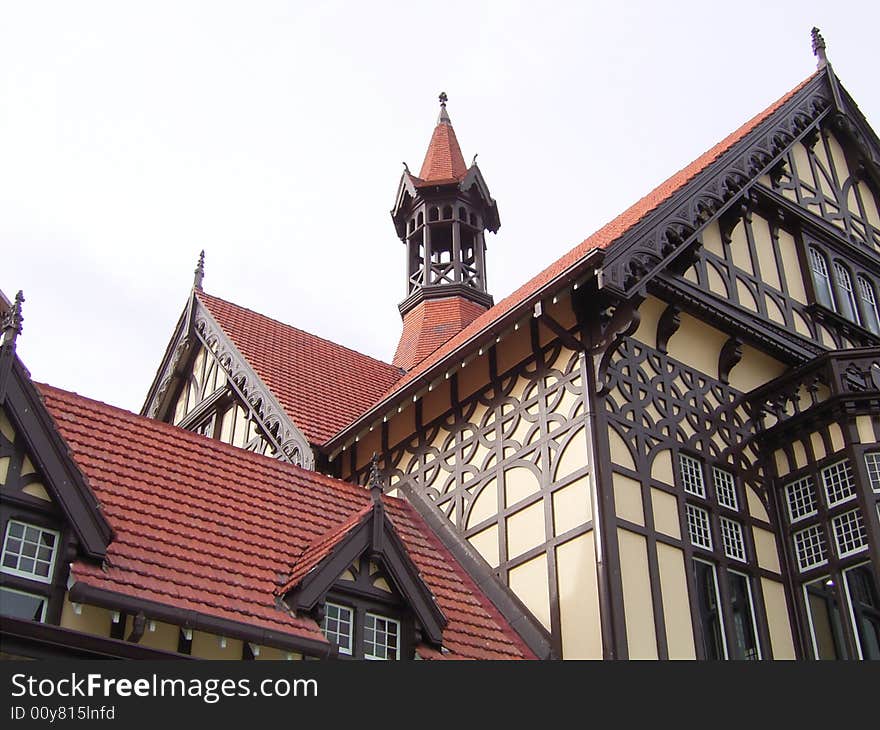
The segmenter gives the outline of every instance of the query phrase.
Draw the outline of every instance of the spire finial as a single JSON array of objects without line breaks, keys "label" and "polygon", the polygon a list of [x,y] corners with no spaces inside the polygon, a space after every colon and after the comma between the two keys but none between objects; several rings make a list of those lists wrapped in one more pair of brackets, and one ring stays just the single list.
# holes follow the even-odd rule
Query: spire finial
[{"label": "spire finial", "polygon": [[817,66],[819,69],[823,68],[827,65],[826,46],[824,39],[820,31],[817,27],[813,27],[811,31],[812,47],[813,54],[817,57]]},{"label": "spire finial", "polygon": [[450,118],[446,109],[446,105],[448,100],[448,97],[445,91],[439,94],[439,99],[441,108],[440,113],[438,119],[438,124],[443,122],[450,123]]},{"label": "spire finial", "polygon": [[203,249],[200,253],[197,265],[194,271],[194,288],[201,291],[202,289],[202,284],[204,276],[204,268],[205,252]]},{"label": "spire finial", "polygon": [[[0,331],[2,331],[2,345],[0,345],[0,404],[5,403],[7,392],[7,384],[12,371],[17,336],[21,333],[23,320],[22,311],[22,304],[24,300],[23,292],[19,290],[15,296],[15,300],[0,321]],[[3,300],[8,303],[4,295]]]},{"label": "spire finial", "polygon": [[369,486],[372,498],[374,503],[379,503],[383,492],[383,487],[382,480],[379,469],[379,460],[377,452],[373,452],[371,463],[371,468],[369,480]]},{"label": "spire finial", "polygon": [[17,336],[21,334],[23,321],[22,310],[22,305],[25,299],[20,289],[15,296],[14,303],[8,311],[3,319],[2,328],[4,335],[4,342],[14,341]]}]

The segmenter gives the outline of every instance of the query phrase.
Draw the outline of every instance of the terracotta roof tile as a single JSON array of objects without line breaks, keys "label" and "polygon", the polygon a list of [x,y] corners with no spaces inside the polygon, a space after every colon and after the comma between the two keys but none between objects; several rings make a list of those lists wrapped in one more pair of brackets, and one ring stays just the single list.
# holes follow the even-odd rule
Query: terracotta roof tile
[{"label": "terracotta roof tile", "polygon": [[453,128],[450,122],[441,120],[435,127],[419,174],[420,182],[429,183],[457,182],[463,179],[468,171]]},{"label": "terracotta roof tile", "polygon": [[395,366],[408,370],[414,367],[486,311],[485,307],[459,296],[431,299],[419,303],[404,316],[402,332],[393,362]]},{"label": "terracotta roof tile", "polygon": [[[246,451],[49,386],[39,385],[45,404],[115,532],[104,567],[78,560],[71,568],[74,579],[97,588],[323,642],[321,630],[310,617],[292,617],[275,607],[274,594],[280,576],[289,574],[291,565],[322,538],[329,539],[370,508],[372,498],[366,489]],[[443,635],[449,658],[533,658],[532,654],[412,508],[401,500],[385,497],[386,510],[414,562],[449,622]]]},{"label": "terracotta roof tile", "polygon": [[370,407],[401,377],[401,371],[395,367],[206,293],[197,291],[198,297],[278,401],[285,412],[313,444],[322,444],[341,428]]},{"label": "terracotta roof tile", "polygon": [[768,118],[820,73],[815,73],[684,168],[680,170],[633,205],[487,311],[427,357],[394,384],[379,402],[384,401],[421,376],[439,362],[524,302],[527,298],[560,276],[594,250],[607,248],[616,241],[648,214],[659,206]]},{"label": "terracotta roof tile", "polygon": [[372,504],[369,503],[356,512],[348,519],[338,524],[305,548],[295,561],[285,583],[275,590],[276,595],[285,595],[302,581],[324,558],[328,556],[339,543],[359,524],[372,512]]}]

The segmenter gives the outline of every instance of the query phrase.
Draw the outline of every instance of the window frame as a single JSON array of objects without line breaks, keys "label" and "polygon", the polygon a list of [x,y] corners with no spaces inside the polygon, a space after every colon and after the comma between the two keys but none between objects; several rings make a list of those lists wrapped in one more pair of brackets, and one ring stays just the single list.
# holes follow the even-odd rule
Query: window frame
[{"label": "window frame", "polygon": [[[402,629],[401,622],[397,619],[371,611],[364,612],[364,635],[368,629],[367,624],[367,620],[371,618],[383,621],[387,624],[393,624],[396,628],[396,642],[395,655],[393,658],[376,656],[371,654],[367,654],[366,648],[367,644],[366,637],[363,638],[363,645],[364,659],[377,661],[396,660],[400,660],[401,648]],[[371,630],[375,633],[377,629],[375,627]],[[389,647],[385,645],[386,653]],[[374,647],[376,643],[374,640]]]},{"label": "window frame", "polygon": [[[42,612],[38,623],[46,623],[47,614],[48,614],[51,597],[47,595],[26,591],[12,585],[2,584],[0,587],[0,594],[4,591],[39,599],[42,603]],[[21,617],[14,617],[10,614],[0,612],[0,616],[8,618],[18,618],[21,620],[35,620],[33,619],[21,619]]]},{"label": "window frame", "polygon": [[[690,584],[689,591],[699,591],[698,563],[710,566],[714,577],[718,606],[718,620],[723,642],[723,660],[732,659],[740,644],[736,634],[736,613],[731,602],[735,589],[734,580],[738,578],[746,581],[748,609],[758,657],[763,657],[769,638],[766,611],[761,590],[753,582],[760,578],[761,568],[758,563],[751,527],[756,521],[765,529],[764,522],[752,515],[742,483],[736,472],[727,463],[716,463],[710,458],[680,450],[676,461],[676,485],[680,502],[683,506],[681,517],[682,540],[692,565],[690,573],[694,582]],[[706,652],[709,647],[700,593],[691,595],[691,607],[694,624],[695,640],[699,652]],[[698,468],[700,481],[704,487],[704,495],[700,496],[685,488],[685,472],[694,472],[693,465]],[[707,531],[709,546],[692,540],[691,522],[695,517]],[[742,554],[733,554],[725,537],[725,522]]]},{"label": "window frame", "polygon": [[[398,659],[413,658],[415,646],[415,626],[413,614],[399,596],[386,598],[363,592],[355,587],[337,584],[327,593],[320,606],[323,613],[328,603],[346,608],[352,611],[352,647],[350,653],[339,652],[338,658],[342,660],[367,660],[365,643],[366,615],[371,614],[396,623],[398,628]],[[324,634],[323,615],[319,625]]]},{"label": "window frame", "polygon": [[[751,622],[751,627],[754,637],[757,656],[753,659],[761,660],[763,657],[755,607],[755,600],[754,591],[752,585],[753,576],[740,570],[731,568],[727,570],[729,583],[733,585],[730,576],[737,576],[741,578],[745,581],[746,591],[746,595]],[[748,657],[735,657],[735,659],[743,659],[748,660],[752,658]],[[736,627],[733,626],[734,632]],[[732,614],[734,618],[736,614]]]},{"label": "window frame", "polygon": [[[0,550],[0,573],[47,585],[53,585],[57,565],[57,559],[61,538],[61,531],[13,518],[5,521],[2,546]],[[51,550],[48,573],[45,577],[33,572],[10,567],[5,565],[5,560],[7,553],[7,546],[10,539],[20,539],[10,537],[10,529],[13,524],[20,525],[26,529],[31,528],[39,531],[41,539],[44,532],[53,535],[55,540]],[[16,555],[20,562],[22,555],[19,551]],[[19,541],[24,542],[24,534]]]},{"label": "window frame", "polygon": [[[693,560],[695,570],[694,577],[696,582],[698,578],[695,564],[699,563],[709,568],[713,579],[715,599],[716,603],[715,608],[715,619],[718,625],[718,632],[721,638],[721,647],[724,655],[716,660],[729,660],[728,638],[726,632],[726,624],[721,596],[720,584],[718,574],[718,564],[696,556],[691,560]],[[700,627],[705,649],[706,637],[704,631],[705,618],[702,614],[701,610],[702,606],[702,602],[699,598],[696,608],[701,620]]]},{"label": "window frame", "polygon": [[802,241],[807,255],[802,260],[811,285],[811,307],[818,307],[817,316],[829,313],[829,319],[838,326],[854,326],[873,337],[880,337],[880,302],[877,295],[880,277],[838,247],[812,234],[804,234]]},{"label": "window frame", "polygon": [[[856,274],[856,287],[858,291],[857,298],[863,310],[862,315],[862,326],[876,335],[880,336],[880,310],[878,310],[877,290],[872,281],[862,273]],[[865,317],[866,312],[869,316]]]},{"label": "window frame", "polygon": [[865,465],[868,478],[869,486],[875,494],[880,494],[880,451],[866,451],[864,454]]},{"label": "window frame", "polygon": [[[356,613],[354,607],[327,600],[324,605],[324,615],[321,622],[321,630],[325,637],[336,645],[340,654],[348,655],[352,655],[354,649],[355,633],[355,625]],[[339,644],[338,640],[332,639],[327,634],[326,622],[329,618],[327,614],[327,609],[331,607],[348,612],[349,633],[347,634],[348,642],[348,647],[344,647]],[[336,636],[339,632],[331,632]],[[334,620],[339,621],[336,617]]]},{"label": "window frame", "polygon": [[[851,624],[859,659],[864,659],[865,650],[861,628],[861,622],[856,619],[861,619],[866,610],[860,606],[857,610],[852,594],[850,583],[850,574],[867,566],[869,567],[868,573],[871,579],[874,580],[871,570],[871,562],[867,561],[845,568],[842,572],[842,580],[846,594],[847,602]],[[880,622],[880,602],[878,606],[868,608],[867,613],[876,614]],[[875,581],[873,586],[874,592],[874,599],[880,601],[880,586]],[[878,657],[869,657],[870,660]]]},{"label": "window frame", "polygon": [[[834,288],[830,273],[827,256],[823,251],[813,244],[808,244],[808,261],[815,302],[836,313],[838,312],[834,295]],[[820,289],[824,289],[826,297],[821,296]],[[821,262],[821,270],[815,265]],[[824,287],[820,287],[820,279],[824,283]]]},{"label": "window frame", "polygon": [[[833,285],[837,295],[836,312],[846,320],[861,327],[861,316],[855,294],[852,275],[848,267],[839,259],[835,259],[832,264],[833,270]],[[850,311],[853,316],[848,316],[846,309]]]}]

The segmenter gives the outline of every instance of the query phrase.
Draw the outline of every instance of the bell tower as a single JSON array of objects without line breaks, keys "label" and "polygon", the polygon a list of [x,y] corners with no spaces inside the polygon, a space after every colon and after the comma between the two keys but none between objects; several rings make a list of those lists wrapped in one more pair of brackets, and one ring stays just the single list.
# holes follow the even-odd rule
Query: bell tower
[{"label": "bell tower", "polygon": [[448,95],[440,93],[440,113],[418,176],[413,175],[406,166],[400,181],[394,208],[391,213],[397,233],[406,248],[406,296],[399,306],[404,326],[393,364],[408,371],[494,304],[487,288],[485,231],[496,232],[500,226],[497,206],[476,163],[476,154],[470,168],[466,165],[446,107]]}]

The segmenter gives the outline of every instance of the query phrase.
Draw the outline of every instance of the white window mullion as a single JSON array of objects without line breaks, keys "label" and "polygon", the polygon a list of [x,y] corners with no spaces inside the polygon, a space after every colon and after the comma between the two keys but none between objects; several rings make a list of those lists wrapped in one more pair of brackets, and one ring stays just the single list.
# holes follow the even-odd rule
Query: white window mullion
[{"label": "white window mullion", "polygon": [[880,452],[871,452],[865,454],[865,460],[868,477],[871,488],[875,493],[880,493]]},{"label": "white window mullion", "polygon": [[691,457],[684,454],[679,454],[679,461],[681,473],[682,485],[685,491],[695,496],[705,498],[706,495],[703,477],[702,467],[699,461]]},{"label": "white window mullion", "polygon": [[352,608],[328,602],[325,605],[325,612],[321,628],[326,637],[337,645],[340,653],[348,655],[352,655],[354,617]]},{"label": "white window mullion", "polygon": [[60,539],[59,532],[15,520],[8,520],[0,562],[0,571],[45,583],[51,583],[53,576],[57,549]]}]

